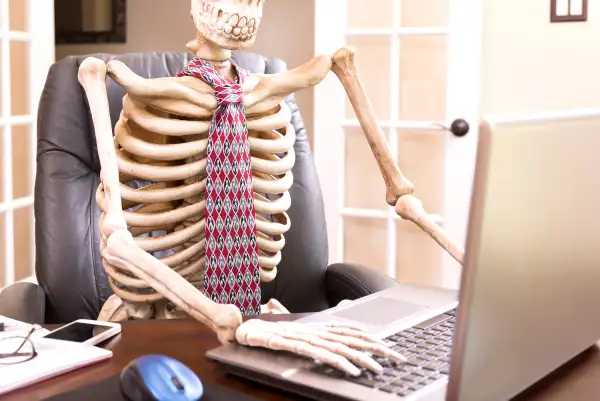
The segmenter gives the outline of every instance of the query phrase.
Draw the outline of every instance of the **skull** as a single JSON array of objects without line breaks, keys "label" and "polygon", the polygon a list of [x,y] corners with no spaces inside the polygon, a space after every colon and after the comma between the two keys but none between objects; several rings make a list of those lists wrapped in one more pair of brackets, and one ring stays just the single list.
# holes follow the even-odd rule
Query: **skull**
[{"label": "skull", "polygon": [[265,0],[191,0],[191,13],[196,29],[204,38],[216,44],[220,47],[229,50],[235,50],[247,48],[254,43],[262,15],[262,9]]}]

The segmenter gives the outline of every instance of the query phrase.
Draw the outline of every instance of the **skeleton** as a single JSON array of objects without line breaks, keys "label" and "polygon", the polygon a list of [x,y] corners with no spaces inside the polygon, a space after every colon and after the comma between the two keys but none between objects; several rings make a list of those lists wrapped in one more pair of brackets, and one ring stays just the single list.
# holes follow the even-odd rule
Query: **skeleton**
[{"label": "skeleton", "polygon": [[[240,310],[234,305],[215,302],[202,294],[205,248],[204,232],[207,134],[217,104],[212,87],[201,80],[190,76],[147,79],[138,76],[122,63],[113,60],[107,64],[90,56],[80,65],[79,81],[85,90],[92,116],[101,166],[101,183],[97,192],[97,202],[100,208],[101,256],[114,293],[103,306],[99,319],[110,321],[133,319],[166,319],[189,316],[209,326],[223,343],[236,342],[243,345],[288,351],[321,361],[352,375],[358,375],[360,366],[379,373],[383,368],[364,351],[398,361],[406,360],[358,327],[339,324],[303,324],[292,322],[271,322],[258,319],[243,320]],[[461,264],[463,253],[434,222],[413,195],[414,187],[402,174],[394,162],[353,64],[353,49],[342,48],[332,56],[320,56],[294,69],[275,75],[252,74],[245,80],[243,102],[252,157],[252,185],[256,210],[256,226],[261,282],[275,279],[290,220],[286,212],[290,206],[295,135],[285,98],[294,92],[319,84],[331,70],[338,76],[348,95],[382,173],[386,186],[386,200],[402,218],[413,222],[426,232]],[[198,33],[196,39],[186,45],[199,59],[208,61],[226,77],[232,78],[231,51],[247,48],[254,42],[262,15],[263,0],[191,0],[191,15]],[[107,74],[124,88],[123,108],[113,139],[105,82]],[[262,313],[285,313],[289,312],[274,298],[261,308]],[[151,185],[138,189],[125,185],[136,180],[150,181]],[[167,231],[166,235],[158,237],[140,237],[154,231]],[[171,250],[169,255],[157,258],[152,252]]]}]

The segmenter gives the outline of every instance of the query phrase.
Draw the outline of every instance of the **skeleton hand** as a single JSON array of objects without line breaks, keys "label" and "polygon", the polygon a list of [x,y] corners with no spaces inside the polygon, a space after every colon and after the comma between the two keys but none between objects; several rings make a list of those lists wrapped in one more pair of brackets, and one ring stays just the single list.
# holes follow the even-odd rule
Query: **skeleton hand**
[{"label": "skeleton hand", "polygon": [[406,358],[390,349],[381,341],[356,326],[337,323],[325,324],[327,323],[303,324],[296,322],[272,322],[256,319],[245,321],[236,331],[235,336],[237,342],[243,345],[286,351],[308,357],[324,363],[354,376],[360,375],[361,371],[357,366],[370,370],[376,373],[381,373],[383,369],[368,353],[387,358],[397,362],[405,362]]}]

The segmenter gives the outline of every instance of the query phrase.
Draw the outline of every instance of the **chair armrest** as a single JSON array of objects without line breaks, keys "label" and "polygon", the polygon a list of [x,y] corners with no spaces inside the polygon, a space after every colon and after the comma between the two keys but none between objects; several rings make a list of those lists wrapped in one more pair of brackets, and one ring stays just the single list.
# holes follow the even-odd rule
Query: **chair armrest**
[{"label": "chair armrest", "polygon": [[43,324],[45,313],[45,292],[42,287],[36,284],[28,282],[19,282],[4,288],[0,294],[0,315],[31,324]]},{"label": "chair armrest", "polygon": [[341,300],[354,300],[392,287],[399,284],[395,280],[384,274],[360,265],[354,264],[339,263],[329,266],[326,272],[326,288],[328,301],[331,307],[336,306]]}]

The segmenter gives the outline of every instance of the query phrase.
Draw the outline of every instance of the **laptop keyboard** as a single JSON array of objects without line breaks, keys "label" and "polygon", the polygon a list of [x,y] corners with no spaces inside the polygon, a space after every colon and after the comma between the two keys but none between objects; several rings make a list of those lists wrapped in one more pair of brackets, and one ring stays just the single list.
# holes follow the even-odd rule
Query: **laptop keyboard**
[{"label": "laptop keyboard", "polygon": [[371,356],[385,368],[380,375],[364,369],[359,377],[353,377],[326,365],[318,365],[312,370],[331,376],[350,381],[385,392],[402,396],[406,396],[432,383],[449,375],[450,360],[456,313],[456,309],[440,315],[402,331],[394,334],[384,339],[390,348],[409,359],[401,364],[376,356]]}]

